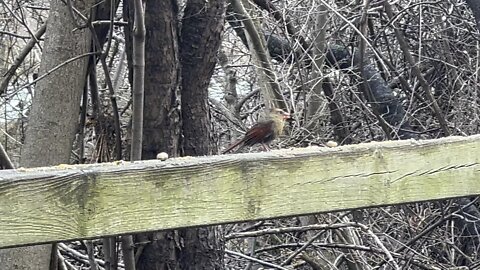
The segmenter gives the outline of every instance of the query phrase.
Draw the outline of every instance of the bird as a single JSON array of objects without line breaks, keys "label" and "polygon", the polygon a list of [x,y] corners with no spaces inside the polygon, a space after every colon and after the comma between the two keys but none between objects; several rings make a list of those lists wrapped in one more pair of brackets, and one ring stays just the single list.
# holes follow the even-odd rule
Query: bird
[{"label": "bird", "polygon": [[290,114],[281,109],[277,108],[272,108],[268,114],[266,119],[257,123],[250,128],[246,133],[243,138],[232,144],[227,149],[222,152],[222,154],[226,154],[239,145],[239,148],[234,152],[237,152],[246,146],[252,146],[259,143],[263,146],[266,151],[270,150],[268,144],[280,135],[283,131],[284,125],[286,120],[290,118]]}]

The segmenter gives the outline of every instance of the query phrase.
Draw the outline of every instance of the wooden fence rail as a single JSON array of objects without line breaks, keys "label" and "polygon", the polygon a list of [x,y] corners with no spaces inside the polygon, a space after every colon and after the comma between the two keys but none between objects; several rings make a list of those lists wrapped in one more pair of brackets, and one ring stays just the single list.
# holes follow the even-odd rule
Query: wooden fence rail
[{"label": "wooden fence rail", "polygon": [[105,164],[71,166],[65,165],[45,168],[25,169],[0,171],[0,247],[4,247],[166,229],[243,221],[413,202],[474,195],[480,194],[480,135],[468,137],[451,137],[437,140],[421,141],[401,141],[363,144],[329,149],[314,147],[248,154],[227,155],[195,158],[191,157],[171,159],[166,161],[120,162]]}]

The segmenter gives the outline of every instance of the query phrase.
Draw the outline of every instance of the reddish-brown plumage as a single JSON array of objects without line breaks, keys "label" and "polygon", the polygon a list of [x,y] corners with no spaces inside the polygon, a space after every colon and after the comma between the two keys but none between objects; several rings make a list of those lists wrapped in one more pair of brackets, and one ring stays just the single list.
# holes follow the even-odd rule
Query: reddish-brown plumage
[{"label": "reddish-brown plumage", "polygon": [[276,108],[271,110],[266,120],[258,122],[250,128],[242,139],[236,142],[223,151],[223,155],[238,146],[240,147],[234,152],[240,151],[244,146],[252,146],[258,143],[261,143],[265,149],[269,149],[267,145],[281,134],[283,130],[285,118],[286,119],[290,118],[290,115],[284,111]]}]

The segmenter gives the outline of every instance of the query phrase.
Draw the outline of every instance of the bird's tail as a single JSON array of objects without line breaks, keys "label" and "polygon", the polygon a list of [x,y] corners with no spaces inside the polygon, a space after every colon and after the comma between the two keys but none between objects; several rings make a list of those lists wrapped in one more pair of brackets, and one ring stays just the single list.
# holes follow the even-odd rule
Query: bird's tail
[{"label": "bird's tail", "polygon": [[[244,142],[244,141],[245,140],[241,139],[239,140],[228,147],[221,153],[224,154],[225,154],[229,152],[236,147]],[[242,145],[237,149],[238,150],[234,152],[236,152],[243,148],[243,145]]]}]

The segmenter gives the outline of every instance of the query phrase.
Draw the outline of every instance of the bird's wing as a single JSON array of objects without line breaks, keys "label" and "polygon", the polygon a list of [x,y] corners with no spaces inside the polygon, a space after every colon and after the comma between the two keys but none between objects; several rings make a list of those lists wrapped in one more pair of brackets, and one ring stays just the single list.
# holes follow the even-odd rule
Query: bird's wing
[{"label": "bird's wing", "polygon": [[275,138],[274,127],[275,123],[272,119],[267,121],[259,122],[250,128],[245,135],[244,140],[244,144],[250,146],[251,146],[257,143],[268,143],[274,139]]},{"label": "bird's wing", "polygon": [[229,152],[236,147],[240,145],[240,147],[235,151],[238,151],[245,146],[252,146],[258,143],[268,143],[275,139],[276,135],[274,130],[276,124],[274,120],[269,120],[265,121],[259,122],[252,126],[246,133],[243,138],[230,145],[227,149],[222,152],[222,154]]}]

